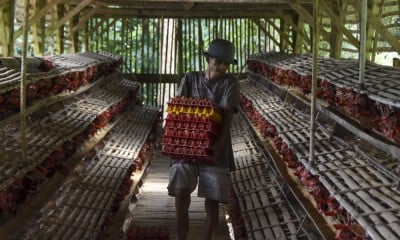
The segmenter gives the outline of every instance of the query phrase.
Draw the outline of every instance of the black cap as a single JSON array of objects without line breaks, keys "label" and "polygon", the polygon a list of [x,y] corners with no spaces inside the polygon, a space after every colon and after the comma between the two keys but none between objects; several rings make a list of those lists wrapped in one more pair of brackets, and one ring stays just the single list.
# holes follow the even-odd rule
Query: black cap
[{"label": "black cap", "polygon": [[234,58],[235,49],[232,43],[229,41],[222,39],[216,39],[212,41],[211,42],[207,52],[204,52],[204,55],[221,60],[225,61],[227,63],[233,64],[237,64],[237,60],[235,59]]}]

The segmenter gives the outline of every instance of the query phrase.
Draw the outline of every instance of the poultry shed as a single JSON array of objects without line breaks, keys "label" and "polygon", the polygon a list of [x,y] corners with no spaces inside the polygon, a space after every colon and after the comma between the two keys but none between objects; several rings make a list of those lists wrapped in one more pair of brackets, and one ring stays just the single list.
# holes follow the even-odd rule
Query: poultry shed
[{"label": "poultry shed", "polygon": [[[202,160],[207,159],[212,137],[218,135],[219,113],[210,102],[176,98],[177,89],[184,72],[204,70],[207,65],[203,53],[213,39],[224,38],[233,43],[238,64],[229,66],[229,70],[240,82],[240,108],[233,118],[231,134],[236,169],[230,173],[233,184],[230,203],[220,205],[220,216],[216,239],[266,240],[271,239],[316,239],[361,240],[400,239],[400,2],[396,0],[159,0],[0,0],[0,239],[176,239],[174,199],[167,194],[170,158],[190,157]],[[189,239],[202,239],[205,213],[202,199],[192,194],[191,217]]]}]

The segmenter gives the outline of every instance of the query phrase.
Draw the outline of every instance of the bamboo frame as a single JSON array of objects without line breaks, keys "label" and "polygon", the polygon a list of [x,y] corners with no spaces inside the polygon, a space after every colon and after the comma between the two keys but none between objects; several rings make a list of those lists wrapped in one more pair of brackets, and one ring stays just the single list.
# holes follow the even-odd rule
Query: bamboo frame
[{"label": "bamboo frame", "polygon": [[27,56],[28,37],[29,21],[29,0],[25,0],[24,16],[23,25],[23,43],[21,63],[21,73],[20,96],[20,104],[21,120],[20,124],[21,126],[20,130],[21,150],[21,157],[22,161],[27,162],[28,160],[27,151],[28,145],[26,133],[27,131],[27,119],[26,106],[27,98],[26,94],[27,76],[26,78],[27,66],[26,62]]},{"label": "bamboo frame", "polygon": [[310,125],[310,137],[309,156],[309,160],[310,164],[314,164],[315,146],[315,136],[316,125],[317,93],[317,84],[318,74],[317,70],[318,66],[317,62],[318,58],[319,44],[320,39],[319,32],[320,34],[319,24],[319,0],[313,0],[313,47],[312,76],[311,99],[311,109],[310,116],[311,114]]}]

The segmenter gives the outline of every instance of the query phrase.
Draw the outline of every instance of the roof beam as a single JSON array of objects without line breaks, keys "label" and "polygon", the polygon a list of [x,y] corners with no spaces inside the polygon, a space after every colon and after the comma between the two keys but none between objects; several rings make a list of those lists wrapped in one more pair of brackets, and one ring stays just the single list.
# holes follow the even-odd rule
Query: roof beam
[{"label": "roof beam", "polygon": [[91,28],[87,34],[88,37],[92,35],[104,22],[110,18],[110,15],[107,15],[103,16],[99,22],[97,22],[95,26]]},{"label": "roof beam", "polygon": [[326,2],[322,1],[321,0],[320,5],[323,11],[327,13],[327,14],[331,19],[337,28],[347,37],[348,41],[358,49],[360,48],[360,42],[352,35],[350,31],[344,27],[341,21],[338,16],[334,13],[330,7],[331,6],[328,6]]},{"label": "roof beam", "polygon": [[[58,4],[63,0],[52,0],[32,17],[28,21],[30,25],[31,25],[35,24],[49,12],[50,12],[49,10],[53,8],[53,7]],[[21,27],[17,29],[14,33],[14,41],[20,36],[22,35],[22,27],[23,29],[22,25]]]},{"label": "roof beam", "polygon": [[85,13],[79,20],[79,21],[71,30],[71,34],[73,34],[81,28],[88,20],[90,18],[95,14],[97,10],[97,6],[95,5],[93,8],[86,12]]},{"label": "roof beam", "polygon": [[66,22],[70,20],[71,18],[77,14],[84,8],[92,2],[92,0],[84,0],[80,3],[66,15],[51,26],[49,28],[48,34],[50,34],[59,28]]},{"label": "roof beam", "polygon": [[[247,3],[252,4],[256,3],[271,4],[277,4],[275,3],[282,4],[286,4],[291,0],[234,0],[236,1],[230,0],[186,0],[184,1],[178,1],[187,4],[185,3],[192,3],[190,2],[197,3],[219,3],[240,4]],[[123,0],[124,4],[127,4],[134,5],[139,2],[146,3],[164,2],[175,3],[177,2],[177,0],[144,0],[140,1],[136,0]],[[106,2],[110,4],[115,4],[113,0],[108,0],[110,1],[103,1],[101,2]],[[302,0],[302,2],[307,3],[312,3],[312,0]]]},{"label": "roof beam", "polygon": [[[400,52],[400,41],[389,31],[387,29],[382,23],[380,19],[375,16],[371,10],[372,9],[368,9],[368,24],[376,30],[389,44],[393,47],[394,51]],[[352,4],[356,9],[360,9],[361,7],[360,2],[357,0],[356,1],[352,0]]]},{"label": "roof beam", "polygon": [[[288,37],[288,35],[284,33],[280,27],[276,26],[274,22],[269,19],[267,20],[266,20],[272,27],[276,31],[280,34],[280,36],[287,44],[293,48],[294,48],[294,46],[293,41],[292,43]],[[281,43],[277,44],[280,46],[281,46]],[[283,49],[280,50],[283,51]],[[281,23],[280,25],[282,25]]]},{"label": "roof beam", "polygon": [[297,24],[295,24],[293,20],[290,16],[283,14],[282,17],[296,32],[300,38],[307,43],[309,47],[311,45],[311,41],[309,37],[306,35],[304,33],[303,29],[300,29]]},{"label": "roof beam", "polygon": [[[302,18],[312,27],[314,27],[313,20],[313,16],[301,5],[299,0],[290,0],[290,5],[300,16]],[[325,41],[331,42],[330,41],[329,33],[325,30],[321,28],[320,27],[321,34]]]},{"label": "roof beam", "polygon": [[140,17],[190,17],[207,17],[211,18],[230,17],[254,17],[252,18],[261,17],[280,17],[277,13],[273,11],[259,10],[249,10],[243,11],[243,9],[232,10],[226,11],[218,9],[208,10],[200,10],[192,9],[194,10],[167,9],[161,10],[163,9],[127,9],[101,8],[96,12],[96,16],[107,14],[114,16],[123,17],[133,17],[131,16]]},{"label": "roof beam", "polygon": [[275,37],[271,35],[269,31],[268,32],[260,22],[260,20],[256,21],[257,20],[253,20],[253,21],[263,32],[265,34],[278,46],[279,46],[279,42],[274,38]]},{"label": "roof beam", "polygon": [[[118,18],[114,18],[111,22],[109,22],[105,28],[98,34],[97,35],[95,39],[91,41],[97,42],[95,41],[99,40],[100,36],[101,38],[105,32],[108,31],[111,26],[116,22]],[[105,20],[109,20],[107,19],[109,18],[105,19]]]}]

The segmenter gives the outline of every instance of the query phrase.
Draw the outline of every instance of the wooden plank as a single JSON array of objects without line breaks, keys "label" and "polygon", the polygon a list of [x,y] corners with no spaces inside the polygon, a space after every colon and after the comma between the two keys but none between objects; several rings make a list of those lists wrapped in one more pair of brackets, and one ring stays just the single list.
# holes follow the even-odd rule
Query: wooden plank
[{"label": "wooden plank", "polygon": [[[167,195],[167,187],[169,176],[169,159],[163,155],[162,156],[159,152],[156,157],[152,162],[148,169],[148,173],[145,178],[139,194],[137,195],[138,200],[136,204],[131,206],[131,212],[125,221],[126,227],[122,230],[126,231],[130,228],[156,227],[161,228],[167,228],[170,232],[170,238],[175,240],[176,236],[175,230],[176,226],[175,215],[174,198]],[[204,199],[197,197],[197,191],[195,190],[191,197],[191,204],[189,209],[190,225],[188,239],[202,239],[204,232],[204,222],[205,218],[204,203]],[[229,240],[230,238],[228,233],[222,203],[220,207],[219,223],[215,238],[221,240]]]}]

